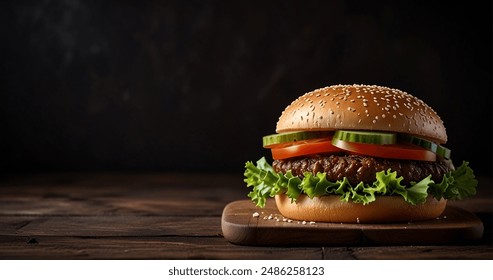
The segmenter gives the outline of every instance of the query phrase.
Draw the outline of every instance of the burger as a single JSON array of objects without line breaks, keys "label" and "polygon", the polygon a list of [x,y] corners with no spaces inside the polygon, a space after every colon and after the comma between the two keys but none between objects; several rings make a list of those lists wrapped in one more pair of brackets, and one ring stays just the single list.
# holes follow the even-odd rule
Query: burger
[{"label": "burger", "polygon": [[272,160],[271,164],[264,156],[255,163],[247,162],[245,166],[245,184],[252,189],[247,196],[259,207],[265,207],[266,202],[273,198],[280,213],[286,218],[305,221],[351,223],[377,223],[410,222],[437,218],[443,213],[448,200],[458,200],[473,196],[476,192],[477,181],[472,170],[466,161],[456,168],[451,159],[451,151],[443,145],[447,142],[447,134],[443,122],[435,111],[421,100],[401,90],[375,85],[334,85],[309,92],[299,97],[285,108],[278,120],[275,134],[263,136],[263,147],[271,150]]}]

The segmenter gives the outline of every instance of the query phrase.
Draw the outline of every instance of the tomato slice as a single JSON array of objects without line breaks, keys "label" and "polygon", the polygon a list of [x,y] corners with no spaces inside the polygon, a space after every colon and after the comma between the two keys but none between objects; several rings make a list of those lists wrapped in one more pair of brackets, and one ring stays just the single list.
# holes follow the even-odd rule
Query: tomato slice
[{"label": "tomato slice", "polygon": [[271,150],[273,159],[278,160],[301,156],[328,153],[346,152],[363,155],[382,158],[427,161],[436,161],[436,154],[419,146],[404,143],[398,144],[390,144],[384,145],[349,142],[336,139],[332,139],[332,137],[324,138],[312,139],[287,143],[282,143],[271,146]]},{"label": "tomato slice", "polygon": [[350,142],[334,139],[332,142],[333,145],[347,151],[353,152],[353,153],[382,158],[401,159],[411,160],[430,161],[436,161],[436,154],[431,151],[425,149],[417,146],[406,144],[391,144],[387,145],[367,144]]},{"label": "tomato slice", "polygon": [[299,156],[316,154],[327,153],[341,152],[342,150],[332,144],[332,138],[323,138],[319,139],[313,139],[288,143],[284,143],[272,146],[271,149],[273,159],[277,160],[295,157]]}]

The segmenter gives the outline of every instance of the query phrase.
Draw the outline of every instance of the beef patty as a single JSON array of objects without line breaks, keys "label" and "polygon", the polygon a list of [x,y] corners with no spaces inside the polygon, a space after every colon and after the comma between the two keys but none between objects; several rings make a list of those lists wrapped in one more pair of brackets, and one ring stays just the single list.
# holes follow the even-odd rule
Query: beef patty
[{"label": "beef patty", "polygon": [[294,176],[303,177],[304,172],[310,172],[314,174],[318,172],[323,172],[327,173],[327,180],[332,181],[336,181],[346,177],[351,184],[357,184],[362,181],[365,183],[373,183],[376,179],[375,174],[380,171],[390,169],[397,172],[397,175],[403,177],[402,183],[407,185],[411,181],[418,182],[426,177],[430,175],[435,182],[440,183],[445,173],[454,169],[451,162],[437,157],[435,162],[405,160],[399,160],[385,159],[355,155],[330,155],[328,156],[291,158],[282,160],[275,160],[272,165],[275,171],[285,173],[290,170]]}]

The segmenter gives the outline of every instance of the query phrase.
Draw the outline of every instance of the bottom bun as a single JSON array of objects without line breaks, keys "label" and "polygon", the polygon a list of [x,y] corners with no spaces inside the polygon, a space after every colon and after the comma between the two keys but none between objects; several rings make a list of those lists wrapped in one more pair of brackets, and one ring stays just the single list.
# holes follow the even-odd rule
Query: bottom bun
[{"label": "bottom bun", "polygon": [[305,195],[300,195],[295,202],[291,203],[291,199],[284,194],[280,194],[275,197],[277,208],[284,217],[296,220],[320,222],[366,223],[381,223],[404,222],[418,221],[432,219],[439,217],[443,212],[446,206],[447,200],[443,199],[439,200],[429,196],[424,204],[412,205],[404,201],[403,198],[395,196],[383,196],[379,197],[373,202],[366,205],[358,203],[341,201],[339,196],[333,195],[318,197],[311,199]]}]

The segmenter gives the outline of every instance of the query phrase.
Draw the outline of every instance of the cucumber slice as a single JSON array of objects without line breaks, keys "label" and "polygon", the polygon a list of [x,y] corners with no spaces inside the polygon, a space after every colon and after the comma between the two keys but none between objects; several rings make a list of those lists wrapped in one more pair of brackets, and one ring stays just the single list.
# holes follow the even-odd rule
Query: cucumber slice
[{"label": "cucumber slice", "polygon": [[399,135],[399,141],[419,146],[435,153],[440,156],[444,158],[449,159],[451,158],[451,150],[447,148],[428,140],[411,135],[404,134],[400,134],[402,135]]},{"label": "cucumber slice", "polygon": [[446,159],[451,159],[451,150],[440,145],[438,145],[437,150],[437,155],[441,156]]},{"label": "cucumber slice", "polygon": [[431,151],[435,153],[437,153],[438,144],[428,140],[414,136],[406,134],[402,134],[400,135],[399,136],[399,141],[406,143],[415,145],[426,149]]},{"label": "cucumber slice", "polygon": [[365,131],[357,131],[341,130],[337,130],[334,135],[334,139],[342,141],[369,144],[380,144],[378,145],[395,144],[396,142],[396,134],[394,133],[381,132]]},{"label": "cucumber slice", "polygon": [[333,132],[329,131],[299,131],[295,132],[290,132],[278,134],[267,135],[262,138],[263,142],[263,148],[269,148],[274,145],[299,141],[307,140],[311,139],[324,138],[331,136]]}]

